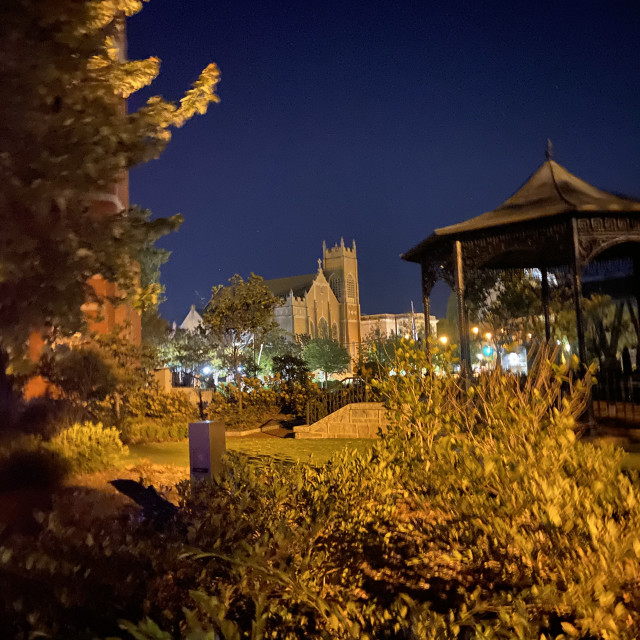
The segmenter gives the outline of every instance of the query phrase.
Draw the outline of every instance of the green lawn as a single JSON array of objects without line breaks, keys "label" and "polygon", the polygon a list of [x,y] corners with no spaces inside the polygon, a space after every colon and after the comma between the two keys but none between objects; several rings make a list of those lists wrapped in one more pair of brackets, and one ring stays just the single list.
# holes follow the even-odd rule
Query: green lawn
[{"label": "green lawn", "polygon": [[[227,450],[244,453],[250,456],[267,456],[282,460],[308,462],[319,464],[325,464],[335,452],[347,447],[363,451],[371,446],[372,440],[360,439],[319,439],[315,440],[271,438],[227,438]],[[123,462],[135,464],[144,459],[154,464],[169,464],[179,466],[188,466],[188,441],[155,444],[131,445],[129,457]],[[640,470],[640,448],[632,445],[625,462],[625,466],[630,469]]]},{"label": "green lawn", "polygon": [[[267,456],[277,459],[291,461],[312,462],[318,464],[325,464],[335,452],[347,447],[363,451],[370,447],[373,441],[364,439],[321,439],[313,440],[284,438],[228,438],[226,442],[227,450],[240,452],[252,456]],[[154,464],[170,464],[180,466],[188,466],[188,441],[156,444],[131,445],[128,462],[136,463],[143,459],[147,459]]]}]

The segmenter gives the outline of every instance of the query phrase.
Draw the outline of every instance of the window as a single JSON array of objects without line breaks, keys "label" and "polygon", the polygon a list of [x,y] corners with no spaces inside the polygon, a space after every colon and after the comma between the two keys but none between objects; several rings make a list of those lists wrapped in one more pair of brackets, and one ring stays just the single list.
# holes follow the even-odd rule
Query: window
[{"label": "window", "polygon": [[338,341],[339,339],[338,326],[336,322],[334,322],[332,326],[332,339]]},{"label": "window", "polygon": [[309,321],[309,333],[311,338],[314,338],[315,336],[315,329],[314,325],[312,321]]},{"label": "window", "polygon": [[356,292],[355,281],[351,274],[347,277],[346,286],[346,293],[347,299],[351,300],[355,300],[356,296]]},{"label": "window", "polygon": [[325,318],[322,316],[318,322],[318,337],[323,338],[329,337],[329,327],[327,322]]},{"label": "window", "polygon": [[329,283],[332,290],[339,301],[342,301],[343,295],[343,282],[341,276],[338,274],[332,274],[329,279]]}]

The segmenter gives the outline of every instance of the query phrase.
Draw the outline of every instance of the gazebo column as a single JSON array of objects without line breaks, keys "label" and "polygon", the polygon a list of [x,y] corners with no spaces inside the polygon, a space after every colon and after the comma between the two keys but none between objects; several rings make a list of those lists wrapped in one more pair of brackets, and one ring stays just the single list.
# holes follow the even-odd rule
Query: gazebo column
[{"label": "gazebo column", "polygon": [[579,242],[577,226],[577,221],[574,217],[572,220],[573,252],[571,268],[572,276],[572,285],[578,342],[578,353],[581,364],[586,366],[587,362],[585,337],[584,322],[582,304],[582,295],[581,276],[582,266],[579,255]]},{"label": "gazebo column", "polygon": [[458,317],[460,340],[460,354],[461,374],[465,375],[470,374],[471,370],[470,354],[469,331],[464,296],[464,270],[463,263],[462,246],[460,241],[456,240],[454,244],[455,285],[458,308]]},{"label": "gazebo column", "polygon": [[542,284],[542,303],[545,326],[545,340],[548,344],[550,340],[550,324],[549,301],[548,271],[546,266],[541,268]]},{"label": "gazebo column", "polygon": [[[633,290],[636,303],[636,310],[634,324],[640,323],[640,256],[634,254],[633,261]],[[636,326],[637,341],[636,350],[636,369],[640,371],[640,334],[639,327]],[[630,301],[628,306],[631,306]]]}]

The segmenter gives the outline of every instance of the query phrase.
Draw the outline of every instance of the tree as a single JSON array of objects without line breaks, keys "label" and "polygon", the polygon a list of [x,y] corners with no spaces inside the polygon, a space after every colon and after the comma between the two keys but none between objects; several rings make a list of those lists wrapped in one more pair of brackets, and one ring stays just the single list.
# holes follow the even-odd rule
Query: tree
[{"label": "tree", "polygon": [[[205,328],[219,346],[223,363],[233,378],[240,392],[242,378],[241,367],[249,346],[259,344],[267,333],[276,327],[274,311],[280,300],[273,295],[263,282],[261,277],[252,273],[246,281],[238,274],[229,279],[229,286],[220,285],[212,287],[212,294],[206,311],[203,317]],[[241,393],[238,400],[241,404]]]},{"label": "tree", "polygon": [[177,105],[155,96],[136,112],[125,113],[124,102],[131,94],[150,84],[160,71],[158,58],[129,62],[121,56],[124,39],[124,18],[140,11],[143,3],[133,0],[40,0],[8,0],[0,6],[0,85],[4,94],[0,106],[0,300],[0,346],[16,358],[23,350],[30,332],[51,326],[68,335],[82,328],[86,320],[80,306],[98,296],[87,281],[97,274],[118,284],[123,293],[138,299],[145,294],[138,287],[135,257],[150,235],[177,225],[177,218],[151,222],[121,213],[106,216],[91,206],[99,193],[109,193],[129,168],[159,155],[171,137],[171,128],[180,126],[218,100],[214,90],[220,76],[216,65],[209,65]]},{"label": "tree", "polygon": [[199,330],[189,331],[182,329],[178,329],[159,346],[159,357],[168,367],[176,367],[195,376],[199,376],[204,366],[210,365],[217,360],[217,347],[204,329],[200,328]]},{"label": "tree", "polygon": [[278,355],[273,357],[273,370],[274,374],[278,375],[283,382],[290,386],[297,384],[303,387],[307,386],[309,382],[309,370],[307,364],[303,358],[297,355],[289,354]]},{"label": "tree", "polygon": [[387,371],[392,368],[395,360],[396,349],[402,345],[402,337],[396,334],[388,335],[381,334],[381,330],[377,329],[367,336],[363,342],[360,351],[360,374],[366,379],[378,375],[383,371]]},{"label": "tree", "polygon": [[311,370],[324,372],[325,382],[330,374],[343,372],[348,368],[351,361],[350,352],[328,336],[311,339],[304,348],[303,353],[303,357]]},{"label": "tree", "polygon": [[[148,232],[144,244],[140,246],[135,258],[139,265],[140,281],[140,294],[137,299],[137,306],[141,314],[142,336],[143,343],[158,345],[166,340],[169,330],[169,323],[159,315],[159,305],[166,300],[164,295],[165,289],[160,281],[161,273],[161,268],[169,259],[171,252],[156,246],[155,242],[169,231],[165,228],[146,225]],[[151,211],[137,206],[131,206],[128,212],[128,218],[137,220],[144,224],[149,222],[151,217]],[[176,230],[182,222],[182,216],[176,215],[171,218],[173,226],[170,230]]]}]

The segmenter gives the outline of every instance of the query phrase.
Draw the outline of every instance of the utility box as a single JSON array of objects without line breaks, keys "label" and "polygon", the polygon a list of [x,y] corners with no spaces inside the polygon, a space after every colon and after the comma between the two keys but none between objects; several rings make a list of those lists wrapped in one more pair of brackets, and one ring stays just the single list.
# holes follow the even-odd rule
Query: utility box
[{"label": "utility box", "polygon": [[204,421],[189,424],[189,447],[190,475],[193,480],[209,479],[221,472],[222,468],[222,458],[226,451],[225,426],[223,422],[217,421]]}]

